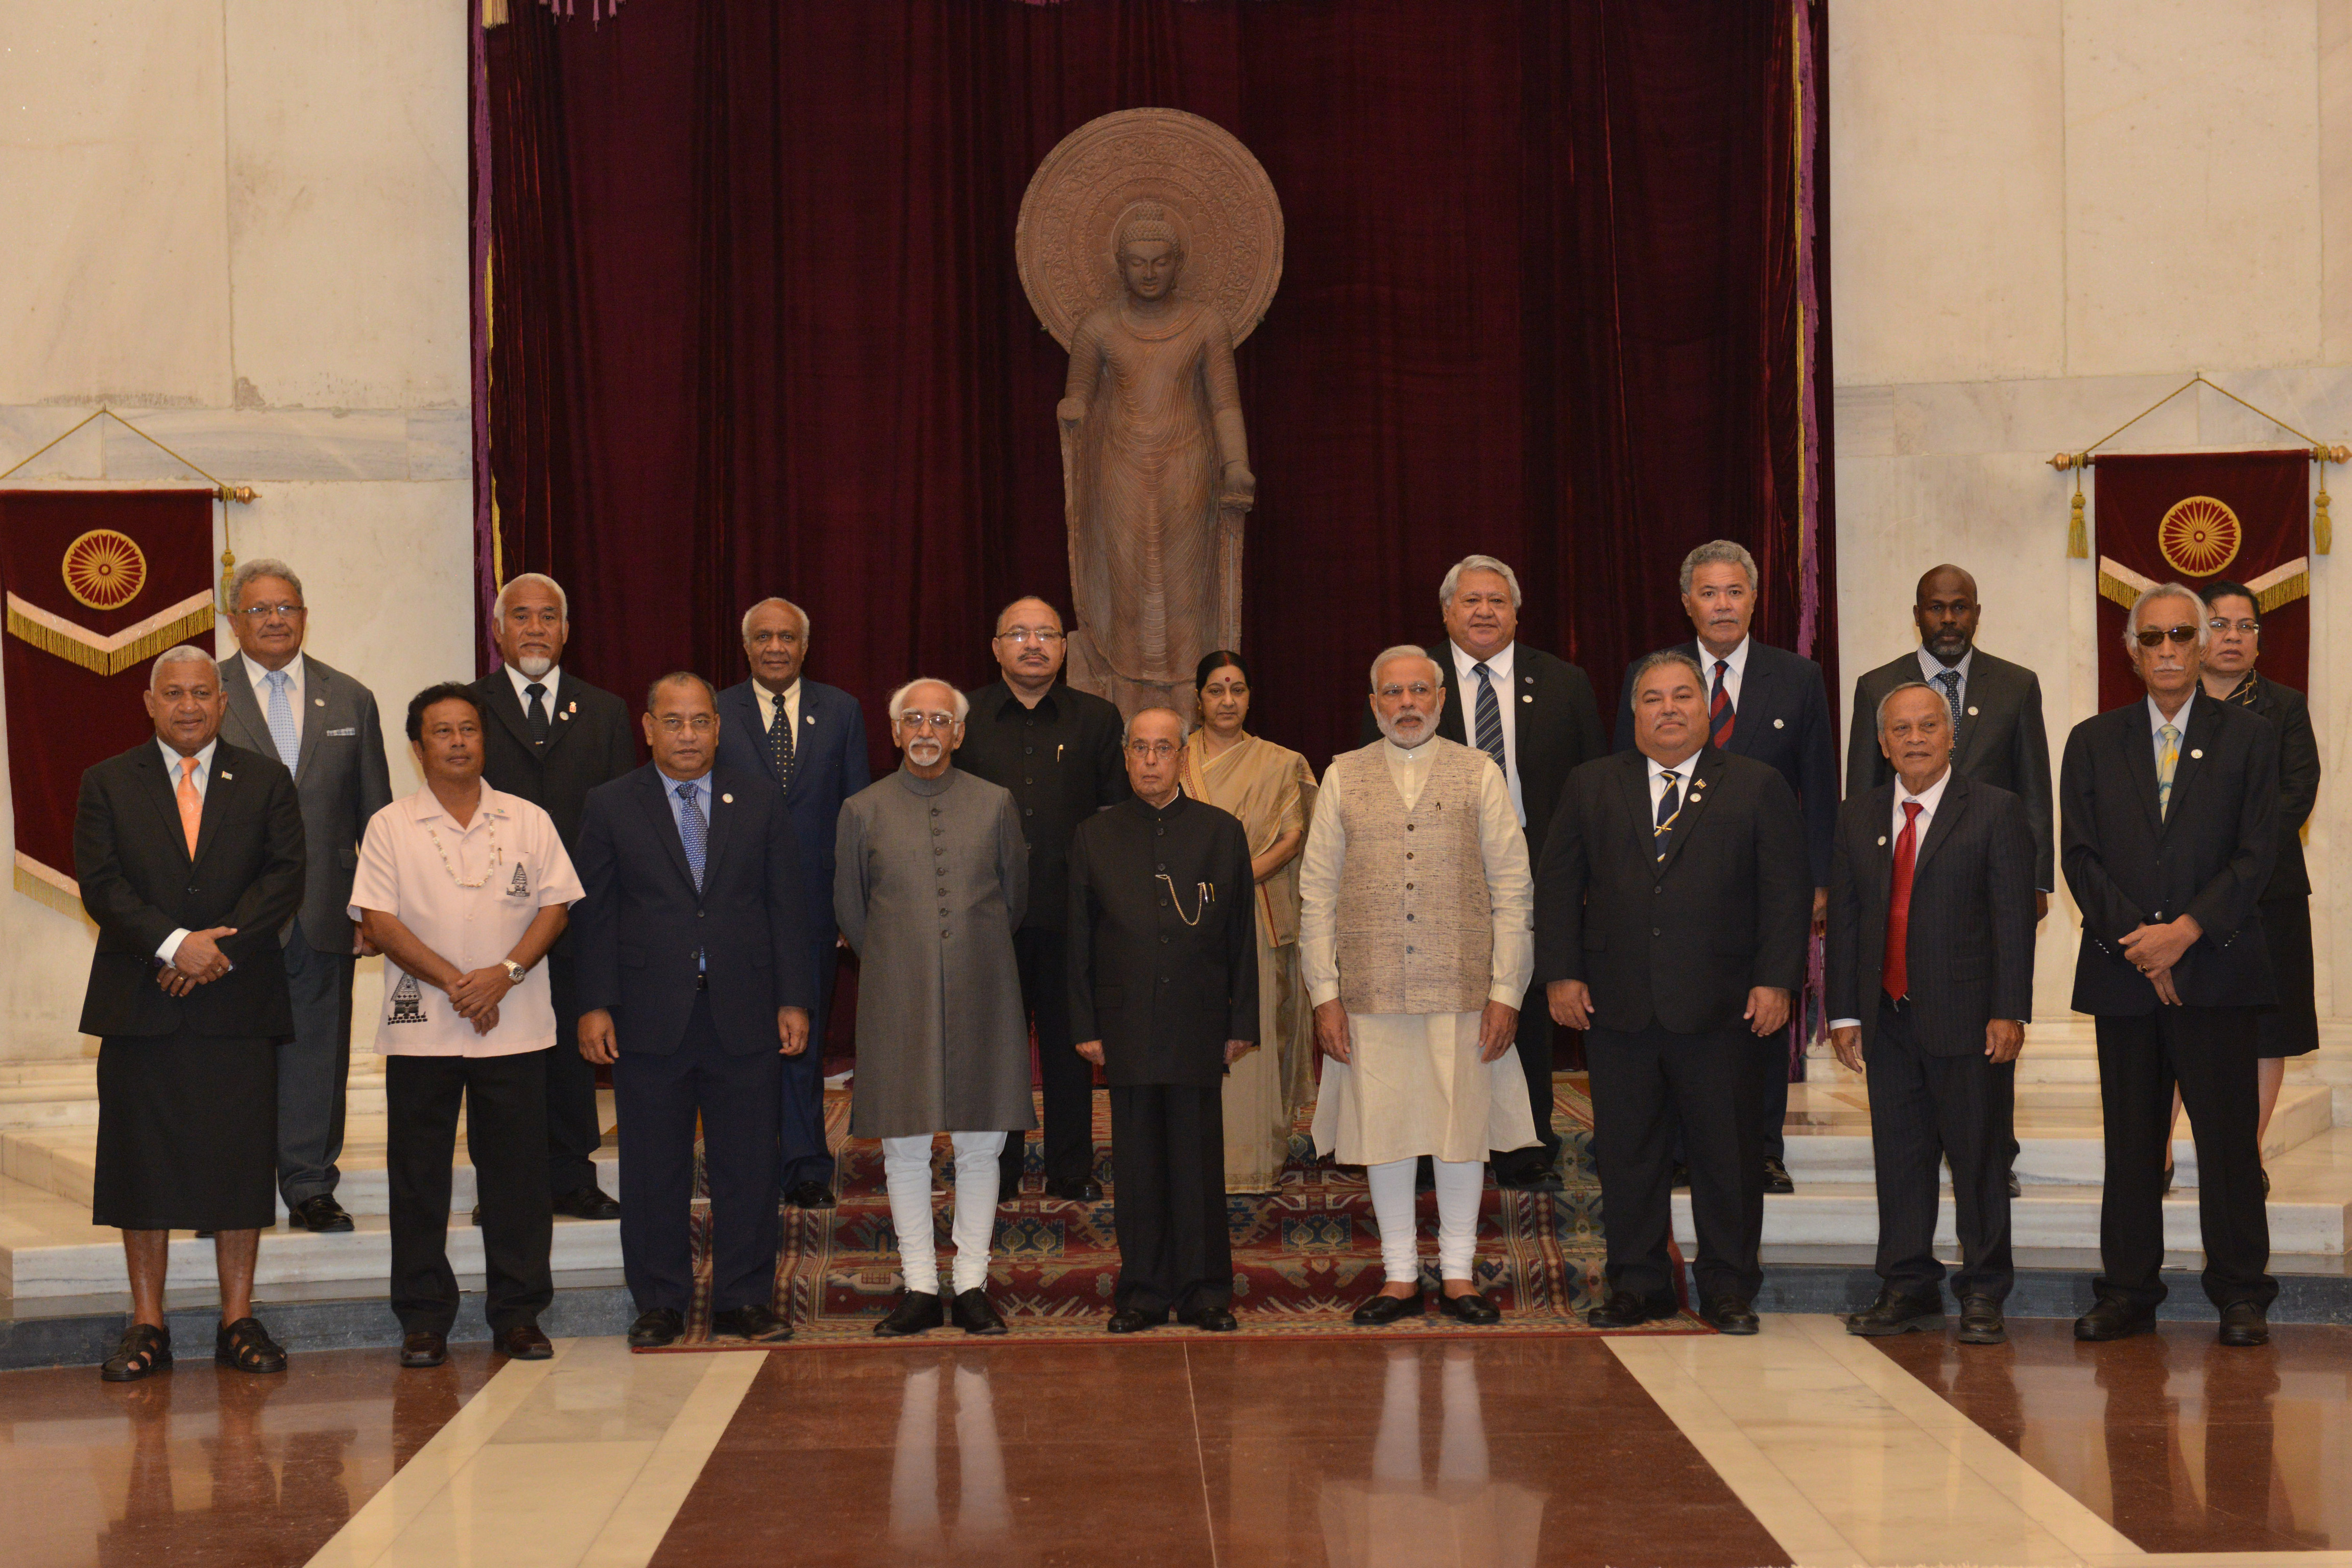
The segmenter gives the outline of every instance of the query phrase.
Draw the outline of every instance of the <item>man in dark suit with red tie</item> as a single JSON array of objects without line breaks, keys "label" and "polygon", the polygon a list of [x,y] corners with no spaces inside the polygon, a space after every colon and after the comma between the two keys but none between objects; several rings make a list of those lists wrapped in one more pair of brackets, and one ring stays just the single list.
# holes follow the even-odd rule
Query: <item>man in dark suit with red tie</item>
[{"label": "man in dark suit with red tie", "polygon": [[2196,1137],[2204,1291],[2221,1312],[2220,1343],[2241,1347],[2267,1343],[2266,1308],[2275,1297],[2257,1133],[2258,1009],[2277,995],[2258,906],[2277,855],[2279,744],[2273,727],[2247,708],[2214,700],[2198,689],[2210,611],[2192,591],[2172,582],[2141,594],[2126,622],[2126,642],[2148,696],[2084,721],[2071,732],[2061,768],[2061,866],[2084,919],[2072,1006],[2095,1019],[2104,1126],[2105,1170],[2097,1302],[2075,1322],[2076,1338],[2099,1342],[2150,1331],[2163,1298],[2162,1164],[2176,1085]]},{"label": "man in dark suit with red tie", "polygon": [[718,694],[719,761],[736,772],[757,777],[781,794],[799,846],[803,901],[800,927],[813,979],[809,1051],[783,1059],[780,1106],[781,1184],[785,1201],[803,1208],[833,1207],[835,1167],[824,1128],[823,1054],[841,946],[832,904],[837,823],[842,803],[871,783],[866,731],[859,702],[845,691],[809,679],[803,672],[813,630],[806,612],[785,599],[771,597],[755,603],[744,615],[741,631],[751,677]]},{"label": "man in dark suit with red tie", "polygon": [[1883,696],[1875,715],[1877,744],[1894,768],[1894,779],[1847,801],[1839,820],[1830,891],[1826,983],[1833,1047],[1850,1070],[1867,1072],[1879,1217],[1877,1270],[1884,1284],[1874,1305],[1847,1318],[1850,1333],[1877,1337],[1943,1326],[1942,1265],[1935,1251],[1941,1163],[1949,1160],[1963,1264],[1954,1281],[1962,1313],[1961,1343],[1995,1344],[2006,1339],[2001,1307],[2013,1281],[2007,1174],[2016,1060],[2031,1003],[2035,917],[2034,847],[2024,803],[2014,794],[1957,771],[1948,701],[1932,686],[1915,679]]}]

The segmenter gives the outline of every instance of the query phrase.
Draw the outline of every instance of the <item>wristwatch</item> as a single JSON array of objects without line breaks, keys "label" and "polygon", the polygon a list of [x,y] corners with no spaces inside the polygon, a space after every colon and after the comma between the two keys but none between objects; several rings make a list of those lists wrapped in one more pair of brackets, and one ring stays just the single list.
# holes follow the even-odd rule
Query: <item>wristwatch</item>
[{"label": "wristwatch", "polygon": [[509,959],[503,959],[499,962],[507,974],[511,984],[520,985],[528,972],[526,967]]}]

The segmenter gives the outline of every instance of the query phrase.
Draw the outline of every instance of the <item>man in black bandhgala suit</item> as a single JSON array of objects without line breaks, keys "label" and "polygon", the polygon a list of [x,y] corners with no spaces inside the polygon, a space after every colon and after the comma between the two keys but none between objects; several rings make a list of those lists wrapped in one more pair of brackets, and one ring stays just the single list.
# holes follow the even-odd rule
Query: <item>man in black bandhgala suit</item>
[{"label": "man in black bandhgala suit", "polygon": [[1223,1080],[1226,1066],[1257,1043],[1258,1014],[1255,886],[1246,834],[1231,814],[1179,791],[1185,725],[1171,709],[1144,708],[1129,723],[1125,747],[1131,797],[1082,822],[1074,836],[1069,863],[1067,937],[1069,1003],[1079,1055],[1108,1071],[1115,1217],[1121,1262],[1109,1331],[1128,1333],[1163,1323],[1171,1311],[1181,1322],[1215,1331],[1232,1330],[1232,1267],[1223,1183]]},{"label": "man in black bandhgala suit", "polygon": [[249,1373],[283,1372],[287,1358],[249,1309],[258,1231],[276,1223],[277,1046],[294,1028],[279,933],[301,905],[306,844],[294,779],[277,760],[218,740],[226,700],[212,657],[184,643],[157,657],[145,699],[155,737],[85,772],[77,809],[74,860],[85,910],[100,930],[79,1028],[100,1039],[92,1222],[122,1229],[133,1307],[132,1322],[101,1374],[109,1381],[134,1381],[173,1362],[162,1301],[172,1229],[214,1230],[222,1310],[215,1354],[221,1364]]}]

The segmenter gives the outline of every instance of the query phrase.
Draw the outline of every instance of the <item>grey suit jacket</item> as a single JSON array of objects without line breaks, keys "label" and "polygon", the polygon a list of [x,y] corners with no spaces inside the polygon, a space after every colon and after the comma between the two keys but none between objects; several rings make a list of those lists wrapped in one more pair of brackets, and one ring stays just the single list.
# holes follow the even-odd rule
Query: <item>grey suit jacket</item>
[{"label": "grey suit jacket", "polygon": [[[392,800],[386,752],[375,698],[367,687],[306,653],[300,741],[294,776],[308,849],[304,896],[297,917],[280,934],[288,941],[298,925],[313,950],[346,956],[352,951],[352,925],[347,913],[359,850],[368,821]],[[253,667],[240,653],[220,661],[227,707],[221,732],[223,740],[276,760],[278,754],[253,686]]]},{"label": "grey suit jacket", "polygon": [[[1955,745],[1954,768],[1958,774],[2016,794],[2022,803],[2034,852],[2033,880],[2037,891],[2055,891],[2052,772],[2038,677],[2032,670],[1993,656],[1979,648],[1973,651]],[[1878,745],[1875,727],[1877,705],[1895,686],[1922,678],[1916,649],[1860,676],[1855,683],[1846,768],[1846,797],[1850,801],[1893,781],[1894,774]]]}]

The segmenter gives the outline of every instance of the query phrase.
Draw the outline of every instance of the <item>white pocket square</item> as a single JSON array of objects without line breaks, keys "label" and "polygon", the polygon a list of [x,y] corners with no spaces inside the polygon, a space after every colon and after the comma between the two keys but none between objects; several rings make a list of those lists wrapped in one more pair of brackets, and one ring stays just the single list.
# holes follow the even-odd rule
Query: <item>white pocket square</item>
[{"label": "white pocket square", "polygon": [[356,727],[349,727],[331,728],[324,732],[329,737],[348,737],[356,736]]}]

